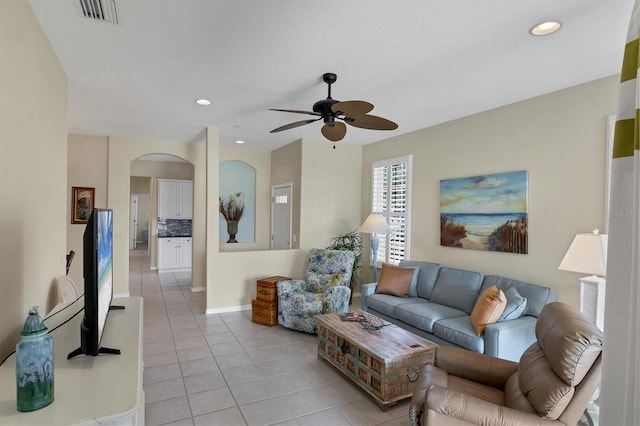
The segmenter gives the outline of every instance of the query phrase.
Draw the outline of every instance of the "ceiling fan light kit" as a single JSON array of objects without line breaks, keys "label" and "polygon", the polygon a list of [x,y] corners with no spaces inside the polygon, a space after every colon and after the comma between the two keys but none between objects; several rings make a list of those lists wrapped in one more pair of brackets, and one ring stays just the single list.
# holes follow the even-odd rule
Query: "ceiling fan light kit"
[{"label": "ceiling fan light kit", "polygon": [[270,131],[270,133],[274,133],[290,129],[312,123],[316,121],[323,120],[324,124],[321,130],[323,136],[334,143],[341,140],[345,137],[347,128],[345,123],[355,127],[374,130],[393,130],[397,129],[398,125],[392,121],[373,115],[367,114],[375,108],[371,103],[359,100],[346,101],[342,102],[331,98],[331,85],[337,81],[337,75],[333,73],[324,73],[323,80],[328,86],[328,93],[327,98],[316,102],[310,111],[283,109],[271,109],[269,110],[311,115],[318,117],[310,119],[298,121],[281,126]]}]

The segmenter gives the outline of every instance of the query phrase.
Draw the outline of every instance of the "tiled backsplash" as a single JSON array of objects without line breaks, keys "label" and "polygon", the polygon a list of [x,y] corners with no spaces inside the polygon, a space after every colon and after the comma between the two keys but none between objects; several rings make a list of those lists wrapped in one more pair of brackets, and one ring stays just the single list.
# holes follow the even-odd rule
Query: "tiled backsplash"
[{"label": "tiled backsplash", "polygon": [[157,223],[158,237],[190,237],[192,228],[192,219],[174,219],[158,218]]}]

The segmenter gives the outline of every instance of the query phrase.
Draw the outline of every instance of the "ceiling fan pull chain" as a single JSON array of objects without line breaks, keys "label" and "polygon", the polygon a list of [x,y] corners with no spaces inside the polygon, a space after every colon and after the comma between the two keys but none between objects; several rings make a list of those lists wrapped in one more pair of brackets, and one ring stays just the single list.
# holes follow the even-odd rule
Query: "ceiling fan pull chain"
[{"label": "ceiling fan pull chain", "polygon": [[333,144],[333,149],[335,150],[336,149],[335,142]]}]

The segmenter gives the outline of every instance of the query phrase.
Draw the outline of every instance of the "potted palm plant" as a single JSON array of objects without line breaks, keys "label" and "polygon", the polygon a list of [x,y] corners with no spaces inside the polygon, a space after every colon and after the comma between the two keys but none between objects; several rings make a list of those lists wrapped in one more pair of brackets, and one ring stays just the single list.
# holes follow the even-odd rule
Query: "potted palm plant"
[{"label": "potted palm plant", "polygon": [[358,279],[363,247],[362,236],[357,230],[353,230],[341,235],[336,236],[332,238],[330,244],[327,248],[335,250],[345,250],[352,251],[355,257],[349,289],[353,290]]}]

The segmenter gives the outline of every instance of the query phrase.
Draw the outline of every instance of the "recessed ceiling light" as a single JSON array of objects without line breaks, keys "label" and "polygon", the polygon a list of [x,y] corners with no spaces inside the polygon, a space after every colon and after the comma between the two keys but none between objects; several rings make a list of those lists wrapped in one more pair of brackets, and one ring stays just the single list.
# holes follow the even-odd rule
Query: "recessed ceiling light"
[{"label": "recessed ceiling light", "polygon": [[557,21],[546,21],[538,24],[531,28],[529,32],[533,35],[538,36],[548,35],[553,33],[560,29],[561,23]]},{"label": "recessed ceiling light", "polygon": [[246,142],[242,140],[236,140],[235,143],[238,144],[243,144]]},{"label": "recessed ceiling light", "polygon": [[210,100],[206,99],[197,99],[196,98],[195,103],[199,105],[206,106],[211,105],[212,102]]}]

